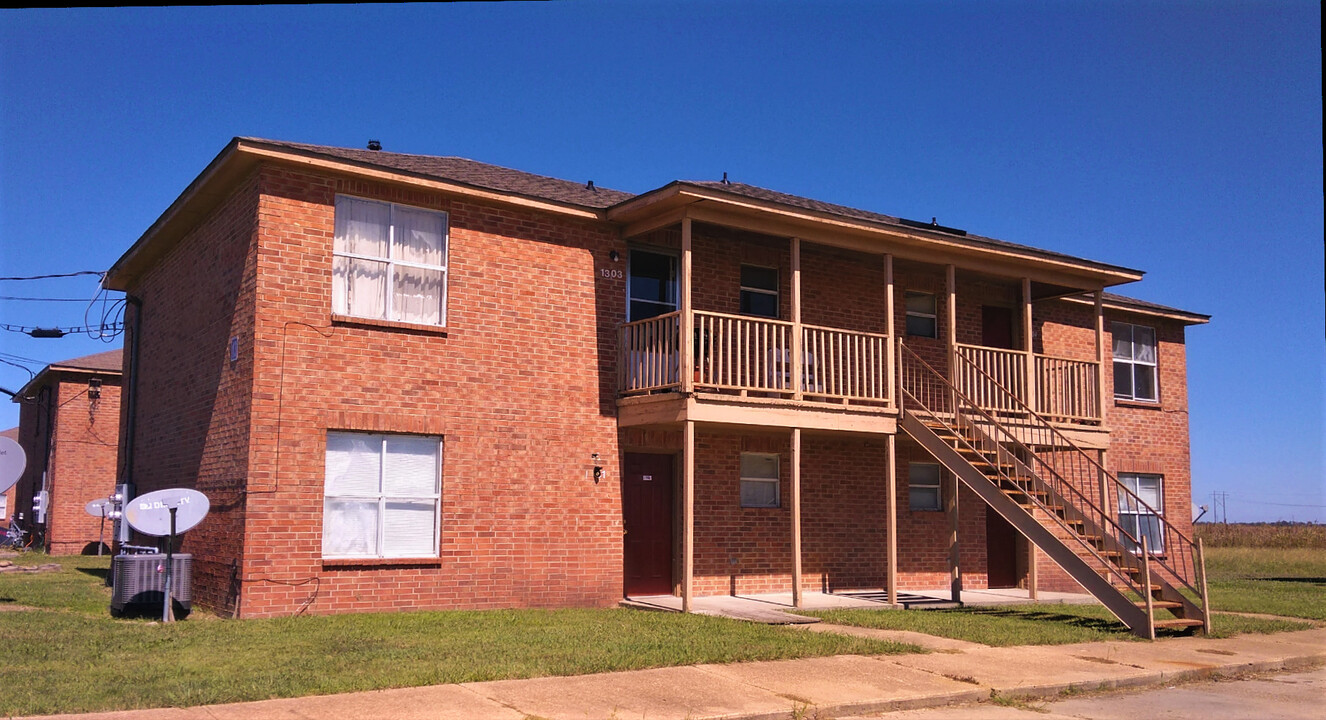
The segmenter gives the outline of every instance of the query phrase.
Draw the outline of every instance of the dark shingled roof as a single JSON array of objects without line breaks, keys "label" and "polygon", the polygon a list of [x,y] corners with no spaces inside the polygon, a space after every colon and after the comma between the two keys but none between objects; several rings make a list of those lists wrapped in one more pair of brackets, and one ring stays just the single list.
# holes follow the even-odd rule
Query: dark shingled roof
[{"label": "dark shingled roof", "polygon": [[1120,305],[1132,307],[1142,310],[1204,318],[1209,320],[1211,316],[1205,314],[1197,313],[1159,304],[1112,293],[1105,292],[1102,299],[1107,302],[1112,302]]},{"label": "dark shingled roof", "polygon": [[116,349],[110,351],[84,356],[64,361],[53,363],[47,368],[51,369],[72,369],[122,373],[122,349]]},{"label": "dark shingled roof", "polygon": [[[716,181],[680,181],[684,185],[689,185],[776,203],[798,208],[868,222],[916,229],[914,225],[908,225],[899,217],[872,212],[784,193],[746,184]],[[953,236],[993,246],[1077,263],[1084,261],[1116,268],[1127,269],[1062,253],[967,233]],[[935,228],[932,232],[946,234],[943,228]]]},{"label": "dark shingled roof", "polygon": [[242,137],[240,140],[367,165],[381,167],[420,176],[451,181],[478,188],[593,209],[603,209],[633,197],[631,193],[597,187],[591,190],[587,184],[543,176],[462,158],[419,155],[333,147]]}]

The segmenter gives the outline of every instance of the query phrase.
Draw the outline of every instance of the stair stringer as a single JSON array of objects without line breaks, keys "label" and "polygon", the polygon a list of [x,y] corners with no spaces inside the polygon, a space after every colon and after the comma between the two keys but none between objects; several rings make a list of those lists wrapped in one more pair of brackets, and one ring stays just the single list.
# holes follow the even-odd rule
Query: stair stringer
[{"label": "stair stringer", "polygon": [[[980,445],[998,447],[1000,459],[1016,466],[1021,477],[1034,479],[1036,489],[1046,494],[1051,505],[1058,505],[1076,511],[1076,518],[1083,524],[1083,532],[1074,535],[1093,535],[1101,539],[1102,547],[1093,549],[1087,541],[1082,541],[1083,548],[1093,550],[1092,554],[1114,574],[1120,576],[1128,575],[1136,587],[1131,589],[1136,592],[1145,583],[1140,577],[1132,576],[1132,570],[1108,559],[1099,554],[1111,552],[1122,558],[1131,551],[1112,532],[1093,521],[1090,515],[1078,511],[1077,506],[1072,500],[1057,492],[1051,484],[1044,482],[1039,474],[1001,444],[983,427],[976,425],[969,427],[979,441]],[[1166,609],[1176,618],[1205,620],[1202,609],[1167,580],[1157,571],[1152,571],[1151,583],[1158,587],[1158,595],[1153,593],[1154,600],[1179,603],[1182,607]]]},{"label": "stair stringer", "polygon": [[926,426],[910,412],[904,412],[899,422],[906,433],[920,444],[989,506],[1048,556],[1131,630],[1135,634],[1144,638],[1152,638],[1151,620],[1144,608],[1139,608],[1106,578],[1045,527],[1032,515],[1006,495],[999,487],[930,428]]}]

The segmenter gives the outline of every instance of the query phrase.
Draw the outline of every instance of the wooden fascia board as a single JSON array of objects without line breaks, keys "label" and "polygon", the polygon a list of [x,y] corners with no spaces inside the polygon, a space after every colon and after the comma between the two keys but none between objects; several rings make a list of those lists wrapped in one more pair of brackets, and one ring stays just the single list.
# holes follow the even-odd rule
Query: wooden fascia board
[{"label": "wooden fascia board", "polygon": [[[1207,324],[1210,320],[1209,316],[1175,310],[1171,311],[1126,304],[1107,299],[1102,302],[1104,309],[1122,312],[1126,312],[1177,321],[1190,325]],[[1059,298],[1064,301],[1076,304],[1093,305],[1094,300],[1075,296]]]},{"label": "wooden fascia board", "polygon": [[45,385],[57,383],[63,380],[58,376],[66,375],[103,376],[119,378],[123,375],[123,370],[102,370],[87,368],[50,365],[39,372],[18,390],[14,398],[13,402],[19,402],[18,397],[28,396],[29,390],[35,391]]},{"label": "wooden fascia board", "polygon": [[188,230],[225,199],[249,169],[264,161],[312,168],[329,172],[412,186],[473,199],[519,206],[584,220],[599,221],[604,219],[603,213],[459,184],[276,149],[254,142],[237,139],[227,146],[108,271],[104,285],[108,289],[127,290],[143,268],[165,255]]},{"label": "wooden fascia board", "polygon": [[[1012,278],[1027,277],[1037,282],[1083,288],[1095,288],[1104,283],[1111,285],[1130,282],[1141,277],[1097,272],[1068,263],[933,238],[830,218],[820,218],[776,209],[774,218],[753,217],[745,213],[732,211],[730,207],[716,207],[697,198],[697,202],[686,210],[693,220],[779,236],[795,236],[809,242],[875,254],[892,253],[896,258],[931,264],[946,264],[950,262],[963,269],[978,269],[984,273]],[[768,214],[764,208],[743,203],[732,203],[724,199],[722,205]]]},{"label": "wooden fascia board", "polygon": [[262,146],[241,141],[238,150],[243,153],[266,160],[315,168],[321,170],[398,184],[404,184],[444,193],[492,202],[518,206],[588,220],[605,220],[604,212],[527,197],[516,194],[484,189],[449,181],[423,177],[399,171],[383,169]]},{"label": "wooden fascia board", "polygon": [[688,211],[686,207],[681,207],[623,226],[620,231],[620,236],[625,239],[637,237],[662,228],[678,224],[686,216]]}]

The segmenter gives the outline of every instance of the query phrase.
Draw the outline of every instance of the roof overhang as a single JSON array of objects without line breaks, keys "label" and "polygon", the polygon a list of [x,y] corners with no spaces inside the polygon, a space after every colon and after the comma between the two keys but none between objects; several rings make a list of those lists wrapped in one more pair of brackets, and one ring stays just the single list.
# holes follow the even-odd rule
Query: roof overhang
[{"label": "roof overhang", "polygon": [[629,238],[678,223],[683,218],[782,237],[796,237],[812,243],[877,254],[891,254],[896,258],[934,264],[949,264],[987,274],[1012,278],[1029,278],[1037,284],[1036,300],[1137,281],[1143,277],[1142,271],[1067,256],[904,225],[847,217],[676,181],[664,187],[632,198],[608,209],[607,218],[621,225],[623,236]]},{"label": "roof overhang", "polygon": [[[1107,310],[1121,311],[1174,321],[1186,325],[1194,325],[1205,324],[1210,321],[1211,316],[1158,305],[1120,296],[1108,294],[1102,301],[1103,308]],[[1063,300],[1074,304],[1093,305],[1095,299],[1079,296],[1065,296]]]},{"label": "roof overhang", "polygon": [[48,383],[56,374],[65,375],[83,375],[91,377],[99,376],[112,377],[122,377],[122,370],[99,369],[52,364],[44,368],[19,389],[13,397],[11,402],[21,402],[20,398],[26,397]]},{"label": "roof overhang", "polygon": [[248,138],[234,138],[189,185],[166,210],[112,266],[107,273],[103,285],[109,289],[127,291],[142,274],[169,251],[193,228],[218,206],[262,163],[274,163],[425,189],[485,201],[515,205],[583,220],[600,221],[604,219],[602,211],[455,182],[291,148],[279,146]]}]

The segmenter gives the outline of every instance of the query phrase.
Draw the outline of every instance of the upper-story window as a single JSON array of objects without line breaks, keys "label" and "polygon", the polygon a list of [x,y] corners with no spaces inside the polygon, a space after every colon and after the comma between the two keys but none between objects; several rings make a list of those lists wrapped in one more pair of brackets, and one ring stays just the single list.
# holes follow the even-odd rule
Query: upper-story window
[{"label": "upper-story window", "polygon": [[434,325],[445,325],[446,311],[448,224],[447,213],[338,195],[336,201],[333,282],[333,314]]},{"label": "upper-story window", "polygon": [[637,321],[677,311],[677,258],[673,255],[636,249],[632,249],[629,258],[628,293],[628,321]]},{"label": "upper-story window", "polygon": [[1158,400],[1157,383],[1157,357],[1155,332],[1153,328],[1118,322],[1112,323],[1114,392],[1116,398],[1154,402]]},{"label": "upper-story window", "polygon": [[775,318],[779,316],[779,274],[777,269],[750,265],[741,265],[740,312],[744,314]]},{"label": "upper-story window", "polygon": [[937,338],[937,310],[936,297],[933,293],[911,292],[905,292],[906,320],[906,335],[933,338]]}]

